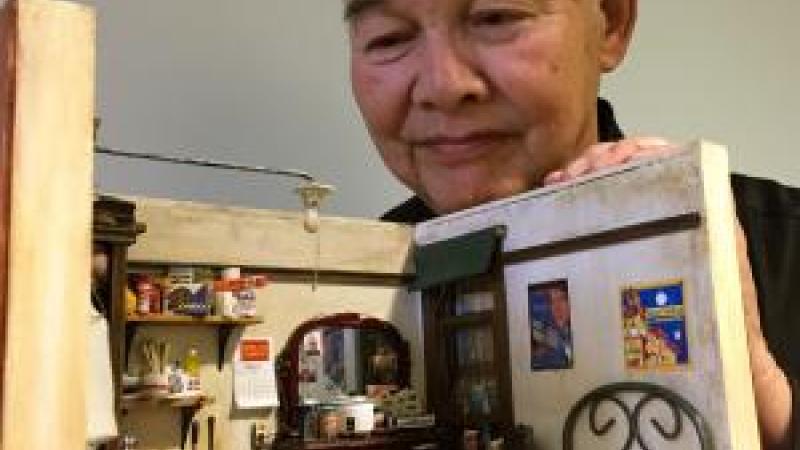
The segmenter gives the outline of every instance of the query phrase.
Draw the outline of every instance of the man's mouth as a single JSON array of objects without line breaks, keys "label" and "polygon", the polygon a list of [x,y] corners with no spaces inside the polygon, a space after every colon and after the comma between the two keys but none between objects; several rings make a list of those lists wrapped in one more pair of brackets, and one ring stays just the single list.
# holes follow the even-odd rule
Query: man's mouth
[{"label": "man's mouth", "polygon": [[424,152],[424,156],[432,159],[439,164],[446,166],[454,166],[470,162],[484,157],[496,150],[499,146],[506,145],[511,141],[520,137],[518,133],[503,131],[488,130],[459,134],[437,135],[411,140],[411,144],[414,149]]}]

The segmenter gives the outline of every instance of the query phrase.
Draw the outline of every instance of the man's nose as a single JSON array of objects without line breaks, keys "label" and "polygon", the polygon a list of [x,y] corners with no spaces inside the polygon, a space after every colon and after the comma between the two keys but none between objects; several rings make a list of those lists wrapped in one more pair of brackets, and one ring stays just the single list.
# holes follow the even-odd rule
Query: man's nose
[{"label": "man's nose", "polygon": [[456,39],[448,37],[435,37],[426,40],[425,44],[419,57],[419,64],[412,93],[412,98],[415,104],[426,109],[433,109],[449,111],[470,103],[476,103],[485,99],[489,94],[488,84],[477,60],[466,43],[461,43]]}]

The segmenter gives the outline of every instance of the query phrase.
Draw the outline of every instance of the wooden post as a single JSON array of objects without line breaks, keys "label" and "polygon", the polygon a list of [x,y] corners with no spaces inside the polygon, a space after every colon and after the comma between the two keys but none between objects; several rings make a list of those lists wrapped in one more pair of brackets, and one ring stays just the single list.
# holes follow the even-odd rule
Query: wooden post
[{"label": "wooden post", "polygon": [[54,0],[17,0],[6,2],[2,14],[2,54],[4,61],[0,84],[3,94],[0,110],[0,177],[6,185],[0,187],[0,226],[2,233],[0,252],[6,247],[8,267],[2,267],[0,306],[3,306],[5,349],[3,369],[2,428],[2,448],[34,450],[58,448],[80,449],[86,446],[85,382],[90,278],[89,270],[91,215],[92,135],[94,72],[94,17],[89,7]]}]

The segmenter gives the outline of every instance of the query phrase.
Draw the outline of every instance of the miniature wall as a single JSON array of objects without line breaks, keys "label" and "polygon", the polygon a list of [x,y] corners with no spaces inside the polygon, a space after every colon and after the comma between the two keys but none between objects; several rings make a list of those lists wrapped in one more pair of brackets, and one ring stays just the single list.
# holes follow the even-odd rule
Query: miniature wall
[{"label": "miniature wall", "polygon": [[[419,307],[401,283],[403,275],[409,272],[408,258],[412,232],[408,227],[365,220],[323,218],[320,233],[320,284],[313,290],[309,276],[297,274],[314,266],[316,237],[303,231],[301,215],[296,213],[242,209],[161,200],[137,199],[137,220],[147,224],[148,230],[131,249],[130,261],[162,264],[197,263],[248,267],[271,276],[272,283],[257,292],[257,309],[264,323],[235,330],[225,352],[225,364],[221,372],[216,369],[216,333],[214,329],[202,327],[144,328],[138,332],[131,354],[131,370],[138,365],[137,341],[146,336],[170,341],[173,355],[182,358],[191,344],[198,347],[202,364],[200,377],[205,389],[216,400],[195,414],[200,426],[200,448],[207,448],[206,416],[215,415],[217,424],[214,449],[241,450],[250,448],[251,429],[254,423],[265,423],[269,432],[275,431],[277,410],[237,410],[232,403],[233,380],[230,360],[237,338],[244,336],[272,337],[274,354],[282,350],[286,339],[299,324],[315,316],[344,312],[357,312],[392,322],[410,343],[412,366],[412,386],[421,388],[423,380]],[[141,449],[177,449],[181,447],[179,436],[179,411],[157,405],[144,404],[132,410],[123,423],[123,431],[133,431],[141,440]],[[336,276],[325,275],[328,270],[337,270]],[[295,275],[285,274],[286,270],[297,271]]]},{"label": "miniature wall", "polygon": [[[640,162],[563,185],[542,189],[421,224],[416,229],[417,243],[426,244],[492,226],[507,225],[507,234],[503,245],[515,421],[532,426],[537,448],[549,449],[562,448],[562,430],[570,409],[587,393],[598,387],[622,381],[641,381],[665,386],[687,399],[710,424],[716,449],[759,448],[734,241],[732,205],[725,150],[704,142],[669,160]],[[589,432],[590,414],[583,410],[575,436],[576,448],[621,448],[629,429],[624,415],[609,402],[600,406],[595,423],[599,427],[613,417],[616,424],[600,437]],[[698,448],[696,431],[684,419],[684,431],[668,441],[651,426],[651,417],[661,424],[678,424],[666,406],[645,407],[638,430],[650,448],[669,449]],[[569,330],[550,342],[556,352],[541,353],[542,329],[554,331],[558,313],[551,297],[545,315],[542,307],[543,287],[562,282],[567,299]],[[622,230],[697,213],[698,226],[682,228],[672,225],[655,234],[623,235]],[[645,293],[654,294],[650,305],[646,306]],[[630,411],[634,411],[632,397],[626,397]],[[629,302],[624,293],[635,293],[634,301]],[[643,345],[638,353],[631,343]]]}]

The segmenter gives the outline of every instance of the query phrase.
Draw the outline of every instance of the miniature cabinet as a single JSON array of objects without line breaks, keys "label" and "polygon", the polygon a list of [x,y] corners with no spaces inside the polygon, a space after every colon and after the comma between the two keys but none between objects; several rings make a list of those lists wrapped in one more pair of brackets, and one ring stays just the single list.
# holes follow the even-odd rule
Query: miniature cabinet
[{"label": "miniature cabinet", "polygon": [[505,286],[500,256],[500,247],[505,231],[503,227],[495,227],[425,247],[417,247],[415,258],[418,275],[414,287],[422,290],[422,302],[426,349],[426,389],[428,398],[441,426],[454,431],[450,434],[459,438],[465,429],[480,430],[509,441],[513,433],[512,404],[508,349],[508,330],[506,309]]},{"label": "miniature cabinet", "polygon": [[93,203],[93,224],[92,229],[93,253],[104,256],[107,264],[105,275],[94,281],[92,295],[95,305],[109,322],[109,338],[113,378],[115,389],[115,403],[118,414],[120,409],[121,385],[121,375],[125,368],[124,365],[126,350],[124,339],[125,334],[126,314],[124,304],[124,299],[127,276],[127,248],[136,241],[136,236],[144,231],[144,227],[135,221],[135,207],[133,203],[107,196],[98,196]]},{"label": "miniature cabinet", "polygon": [[[345,391],[350,390],[363,394],[376,390],[409,388],[411,363],[408,343],[391,323],[355,313],[341,313],[311,319],[298,326],[289,338],[279,360],[281,391],[280,415],[283,427],[273,447],[277,449],[324,450],[340,448],[410,450],[423,445],[438,445],[439,439],[433,427],[405,428],[387,428],[373,429],[366,433],[355,431],[332,438],[321,436],[302,436],[320,425],[309,424],[308,420],[317,420],[319,413],[311,415],[310,399],[319,409],[321,394],[315,390],[307,387],[317,385],[320,377],[333,381]],[[323,362],[344,362],[344,368],[334,363],[320,371],[306,369],[311,361],[304,361],[304,352],[320,356]],[[318,354],[320,346],[335,355]]]}]

